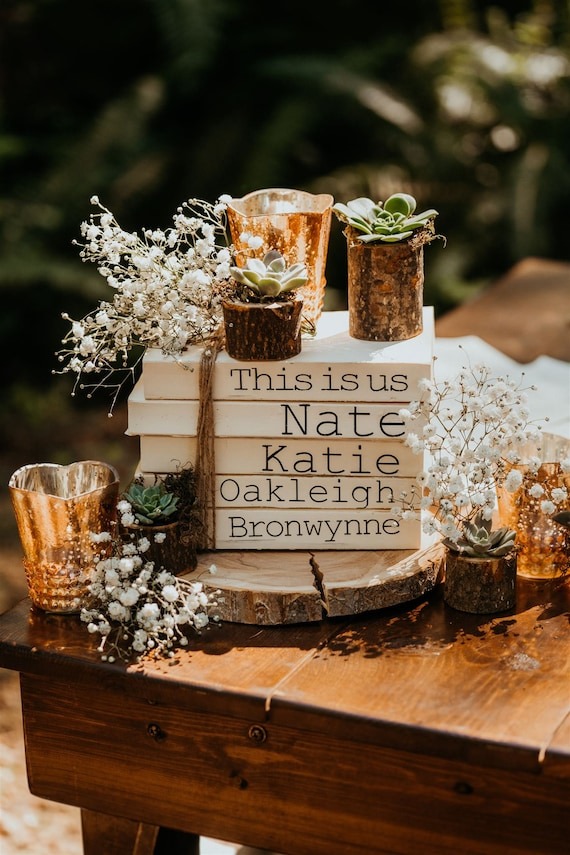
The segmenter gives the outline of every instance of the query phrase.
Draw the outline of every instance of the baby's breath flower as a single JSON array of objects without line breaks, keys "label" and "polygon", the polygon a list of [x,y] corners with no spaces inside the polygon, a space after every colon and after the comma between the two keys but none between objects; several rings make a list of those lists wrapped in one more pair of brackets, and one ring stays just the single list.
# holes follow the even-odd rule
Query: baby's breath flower
[{"label": "baby's breath flower", "polygon": [[94,564],[89,588],[93,601],[92,607],[81,611],[81,619],[86,623],[88,632],[102,636],[98,649],[105,661],[113,662],[116,656],[127,660],[132,656],[138,660],[144,655],[174,655],[173,648],[178,645],[187,646],[189,629],[200,630],[209,624],[208,612],[214,598],[204,592],[202,583],[180,579],[167,569],[155,569],[153,561],[145,561],[144,555],[150,545],[147,538],[135,539],[128,543],[114,541],[110,537],[97,537],[91,542],[102,542],[104,550]]},{"label": "baby's breath flower", "polygon": [[407,426],[406,444],[416,453],[429,452],[429,465],[417,477],[413,494],[401,498],[397,513],[403,518],[410,511],[432,508],[433,516],[423,515],[422,528],[428,533],[440,532],[450,543],[458,543],[464,525],[478,516],[486,520],[491,520],[496,499],[496,488],[503,485],[514,493],[522,483],[522,474],[513,467],[520,459],[520,450],[537,432],[530,423],[526,392],[521,383],[508,378],[493,378],[489,367],[481,364],[463,368],[454,380],[448,380],[438,383],[425,378],[419,384],[420,398],[399,411]]},{"label": "baby's breath flower", "polygon": [[176,601],[178,597],[178,592],[175,585],[166,585],[162,590],[162,596],[166,601],[171,603]]},{"label": "baby's breath flower", "polygon": [[[79,228],[84,242],[76,241],[83,261],[94,263],[112,292],[107,300],[101,300],[97,308],[80,320],[71,320],[66,312],[62,317],[72,323],[57,358],[63,365],[61,372],[75,374],[74,393],[78,387],[90,393],[100,388],[110,389],[113,395],[111,410],[124,383],[135,378],[137,368],[147,347],[158,347],[167,355],[177,355],[188,345],[207,341],[221,327],[221,288],[229,276],[230,251],[227,246],[226,225],[227,196],[221,197],[215,205],[196,199],[190,199],[178,208],[169,229],[144,229],[140,235],[123,230],[112,213],[102,205],[96,195],[90,201],[98,210]],[[85,384],[83,375],[98,375],[102,379]],[[131,359],[131,352],[135,346],[140,346],[140,353]]]},{"label": "baby's breath flower", "polygon": [[523,479],[522,473],[519,470],[513,469],[508,474],[505,480],[505,487],[508,492],[514,492],[521,486]]},{"label": "baby's breath flower", "polygon": [[[530,487],[529,492],[530,496],[534,498],[540,498],[544,493],[544,488],[541,484],[535,483]],[[521,484],[522,482],[522,473],[521,475]]]}]

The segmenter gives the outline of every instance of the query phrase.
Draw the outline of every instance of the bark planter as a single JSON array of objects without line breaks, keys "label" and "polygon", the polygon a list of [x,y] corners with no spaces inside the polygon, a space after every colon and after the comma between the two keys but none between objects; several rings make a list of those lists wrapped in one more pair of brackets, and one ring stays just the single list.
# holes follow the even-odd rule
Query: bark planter
[{"label": "bark planter", "polygon": [[363,340],[389,342],[409,339],[421,334],[423,326],[424,245],[435,238],[433,223],[417,231],[408,240],[392,243],[364,243],[358,239],[359,232],[349,226],[344,233],[347,239],[349,332],[352,337]]},{"label": "bark planter", "polygon": [[516,590],[516,558],[514,553],[501,557],[482,558],[466,556],[447,549],[445,571],[444,600],[450,606],[461,611],[477,614],[487,614],[506,611],[514,607]]},{"label": "bark planter", "polygon": [[297,298],[281,302],[247,303],[224,301],[223,308],[227,354],[233,358],[243,361],[283,360],[298,355],[301,350],[301,318],[303,298]]},{"label": "bark planter", "polygon": [[[124,542],[136,544],[143,537],[148,539],[150,546],[148,550],[141,554],[144,560],[154,562],[156,573],[162,568],[176,575],[192,570],[196,564],[196,551],[195,544],[187,542],[187,538],[182,536],[181,524],[178,520],[164,525],[149,525],[137,524],[126,526],[121,526],[121,537]],[[155,535],[163,532],[166,536],[162,542],[155,542]]]}]

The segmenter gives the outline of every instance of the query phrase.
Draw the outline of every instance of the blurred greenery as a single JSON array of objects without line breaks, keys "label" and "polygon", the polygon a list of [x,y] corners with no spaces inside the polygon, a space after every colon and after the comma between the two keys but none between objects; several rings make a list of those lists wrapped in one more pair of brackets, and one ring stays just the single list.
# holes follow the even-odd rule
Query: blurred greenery
[{"label": "blurred greenery", "polygon": [[[252,0],[5,0],[0,8],[0,241],[1,335],[5,386],[14,388],[3,400],[21,408],[23,388],[35,388],[49,402],[56,348],[65,329],[61,310],[80,317],[103,292],[103,280],[80,260],[72,241],[90,211],[89,198],[95,192],[127,228],[167,225],[178,203],[193,195],[212,200],[224,192],[237,196],[259,187],[286,186],[332,193],[339,202],[364,194],[380,200],[398,189],[414,193],[420,206],[439,209],[438,229],[448,237],[447,247],[429,247],[426,260],[426,300],[442,312],[497,277],[524,255],[569,258],[567,200],[570,187],[570,113],[569,6],[565,0],[520,0],[490,4],[473,0],[410,0],[402,5],[329,0],[327,4],[290,0],[285,4]],[[343,307],[345,298],[345,247],[339,223],[333,222],[327,278],[330,306]]]}]

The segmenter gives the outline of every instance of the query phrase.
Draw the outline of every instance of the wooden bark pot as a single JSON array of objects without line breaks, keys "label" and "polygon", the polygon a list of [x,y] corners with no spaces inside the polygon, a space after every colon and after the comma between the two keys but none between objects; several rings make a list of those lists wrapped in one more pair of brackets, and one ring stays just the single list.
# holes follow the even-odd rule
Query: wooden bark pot
[{"label": "wooden bark pot", "polygon": [[421,334],[423,326],[424,245],[434,239],[434,228],[433,223],[415,233],[405,241],[393,243],[363,243],[358,237],[358,232],[351,227],[346,228],[348,260],[348,290],[349,332],[352,337],[363,340],[389,342],[409,339]]},{"label": "wooden bark pot", "polygon": [[485,614],[505,611],[514,607],[516,588],[516,558],[514,553],[498,558],[486,558],[470,557],[447,549],[445,568],[444,598],[446,603],[457,610],[477,614]]},{"label": "wooden bark pot", "polygon": [[[196,563],[196,552],[195,545],[186,542],[186,538],[182,538],[180,522],[176,521],[165,525],[146,525],[138,524],[126,526],[121,526],[121,536],[124,542],[131,542],[135,544],[143,537],[148,539],[150,546],[148,550],[141,554],[144,560],[154,562],[155,570],[165,569],[176,575],[192,570]],[[155,542],[155,535],[163,532],[166,536],[162,542]]]},{"label": "wooden bark pot", "polygon": [[303,303],[302,297],[287,301],[266,303],[243,303],[224,301],[223,306],[227,353],[233,358],[243,361],[258,361],[287,359],[299,354],[301,350],[301,315]]}]

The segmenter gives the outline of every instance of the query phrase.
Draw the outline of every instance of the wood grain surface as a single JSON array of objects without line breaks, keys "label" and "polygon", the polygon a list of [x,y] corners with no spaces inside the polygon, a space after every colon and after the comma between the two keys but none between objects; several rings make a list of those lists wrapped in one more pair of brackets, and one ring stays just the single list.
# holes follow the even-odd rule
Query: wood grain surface
[{"label": "wood grain surface", "polygon": [[343,553],[333,551],[257,552],[219,551],[200,554],[197,567],[185,578],[201,580],[206,591],[217,599],[216,614],[224,621],[263,625],[301,623],[321,620],[326,617],[346,616],[373,611],[416,599],[432,590],[442,571],[444,552],[440,545],[431,545],[418,550],[351,551]]},{"label": "wood grain surface", "polygon": [[566,853],[570,781],[570,579],[544,583],[518,583],[516,609],[493,618],[463,614],[446,607],[438,587],[424,599],[367,616],[280,627],[254,627],[228,623],[197,638],[173,660],[129,666],[100,662],[87,633],[76,619],[36,614],[26,601],[0,619],[0,664],[20,670],[30,786],[35,794],[134,822],[227,839],[295,855],[413,855]]},{"label": "wood grain surface", "polygon": [[258,726],[259,739],[248,720],[184,709],[181,704],[152,705],[92,686],[77,686],[24,675],[22,682],[30,787],[35,794],[135,820],[143,815],[147,824],[157,824],[301,855],[414,852],[477,855],[502,852],[565,853],[568,788],[545,776],[487,768],[455,759],[431,757],[357,741],[349,721],[339,736],[273,723]]}]

